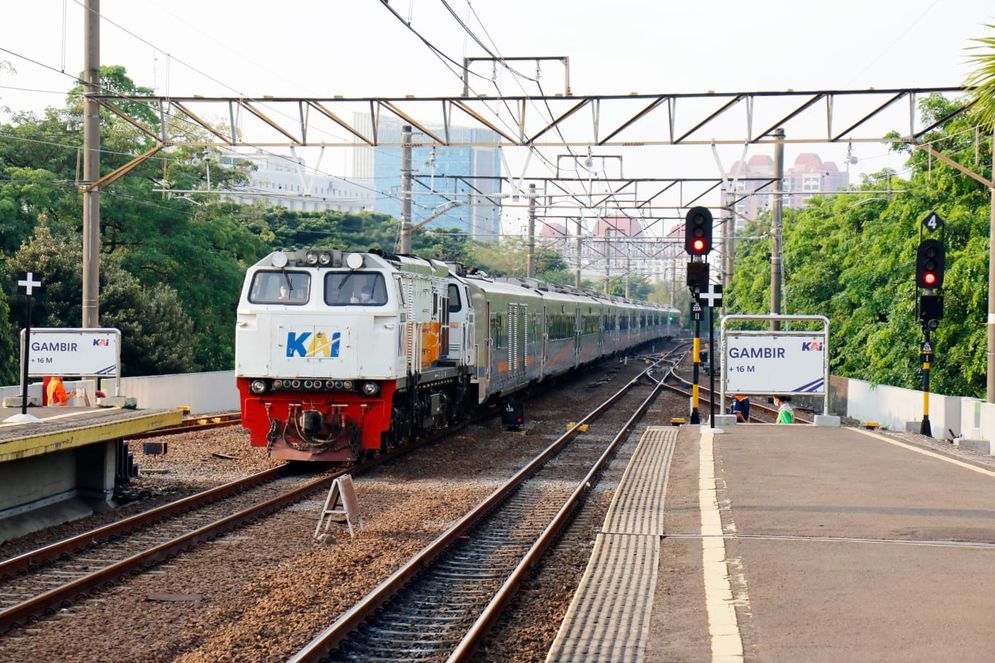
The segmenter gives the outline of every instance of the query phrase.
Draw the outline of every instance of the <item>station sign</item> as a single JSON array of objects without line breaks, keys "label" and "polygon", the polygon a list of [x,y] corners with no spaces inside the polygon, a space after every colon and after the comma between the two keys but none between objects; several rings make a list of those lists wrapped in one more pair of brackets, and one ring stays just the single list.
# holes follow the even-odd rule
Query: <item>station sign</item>
[{"label": "station sign", "polygon": [[732,393],[755,394],[824,394],[826,389],[825,378],[826,374],[827,346],[825,335],[820,333],[802,334],[797,333],[741,334],[730,331],[725,336],[724,374],[727,380],[726,389]]},{"label": "station sign", "polygon": [[31,377],[53,376],[72,377],[120,377],[120,348],[121,334],[119,330],[110,328],[67,329],[63,328],[32,328],[31,333],[28,372]]}]

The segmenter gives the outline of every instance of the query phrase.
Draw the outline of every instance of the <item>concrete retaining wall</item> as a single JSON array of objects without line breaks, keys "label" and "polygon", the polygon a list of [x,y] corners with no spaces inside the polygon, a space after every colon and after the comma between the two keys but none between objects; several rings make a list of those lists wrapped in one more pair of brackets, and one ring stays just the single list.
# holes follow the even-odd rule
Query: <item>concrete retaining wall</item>
[{"label": "concrete retaining wall", "polygon": [[238,410],[240,406],[239,397],[235,382],[234,371],[220,371],[215,372],[122,378],[122,395],[137,398],[139,408],[161,409],[170,409],[180,406],[190,406],[193,413],[200,413]]},{"label": "concrete retaining wall", "polygon": [[[904,431],[907,422],[921,421],[923,409],[923,392],[884,385],[878,385],[860,380],[831,376],[833,413],[847,416],[862,422],[874,421],[891,430]],[[950,396],[930,393],[929,398],[930,423],[934,439],[945,439],[951,430],[955,437],[962,437],[970,439],[995,441],[995,404],[989,404],[973,398]]]},{"label": "concrete retaining wall", "polygon": [[[180,406],[190,406],[192,413],[202,413],[238,410],[240,405],[238,392],[235,385],[234,371],[211,372],[122,378],[121,383],[122,395],[136,398],[140,409],[173,409]],[[66,381],[65,386],[70,395],[77,384],[84,387],[93,403],[95,385],[93,380]],[[0,398],[20,395],[20,386],[0,387]],[[29,385],[29,394],[41,398],[41,382]],[[104,388],[108,395],[114,395],[114,381],[105,381]]]}]

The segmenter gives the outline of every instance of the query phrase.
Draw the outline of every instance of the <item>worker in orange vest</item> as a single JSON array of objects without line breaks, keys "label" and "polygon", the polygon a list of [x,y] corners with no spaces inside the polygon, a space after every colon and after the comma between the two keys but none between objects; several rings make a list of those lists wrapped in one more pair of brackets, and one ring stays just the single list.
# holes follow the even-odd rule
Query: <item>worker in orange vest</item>
[{"label": "worker in orange vest", "polygon": [[46,391],[47,397],[47,402],[49,406],[60,406],[64,407],[68,405],[69,398],[67,394],[63,382],[59,376],[49,378]]}]

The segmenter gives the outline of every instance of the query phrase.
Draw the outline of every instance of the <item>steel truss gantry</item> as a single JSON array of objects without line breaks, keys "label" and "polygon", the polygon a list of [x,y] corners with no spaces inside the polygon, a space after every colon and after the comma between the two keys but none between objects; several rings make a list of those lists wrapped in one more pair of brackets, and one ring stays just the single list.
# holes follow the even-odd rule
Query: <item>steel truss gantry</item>
[{"label": "steel truss gantry", "polygon": [[[342,146],[400,147],[400,137],[385,136],[380,127],[385,116],[412,126],[422,136],[412,146],[548,147],[708,145],[774,143],[773,131],[785,127],[789,143],[882,142],[887,131],[897,130],[905,141],[913,142],[947,118],[927,127],[918,119],[917,101],[931,93],[956,94],[967,92],[962,86],[875,89],[584,95],[375,97],[332,98],[87,95],[94,101],[164,145],[273,147]],[[491,130],[498,139],[478,140],[455,130],[457,126]],[[149,110],[158,120],[158,126],[148,123]]]}]

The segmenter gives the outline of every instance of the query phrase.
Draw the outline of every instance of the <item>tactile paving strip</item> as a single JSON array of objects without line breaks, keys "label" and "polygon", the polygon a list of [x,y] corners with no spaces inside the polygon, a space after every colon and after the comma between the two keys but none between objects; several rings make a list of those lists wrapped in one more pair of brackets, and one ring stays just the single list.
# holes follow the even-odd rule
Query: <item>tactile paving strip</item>
[{"label": "tactile paving strip", "polygon": [[671,461],[678,429],[673,427],[651,427],[645,431],[626,469],[605,519],[602,531],[606,533],[663,535],[663,521],[667,471]]},{"label": "tactile paving strip", "polygon": [[602,533],[598,534],[592,556],[562,625],[546,659],[547,663],[574,663],[579,661],[641,663],[648,633],[659,563],[667,475],[677,435],[677,428],[651,427],[645,431],[627,467],[605,519]]}]

